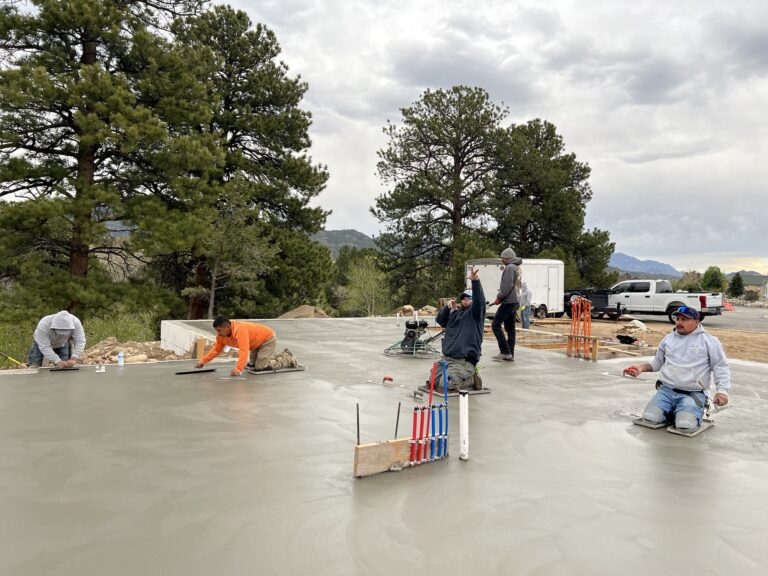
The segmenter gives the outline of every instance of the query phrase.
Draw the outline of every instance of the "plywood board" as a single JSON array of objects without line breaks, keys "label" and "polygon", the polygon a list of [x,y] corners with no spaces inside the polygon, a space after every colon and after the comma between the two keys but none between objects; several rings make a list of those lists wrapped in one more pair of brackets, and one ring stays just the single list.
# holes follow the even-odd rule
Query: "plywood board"
[{"label": "plywood board", "polygon": [[357,477],[368,476],[387,471],[393,468],[400,468],[410,461],[410,438],[401,438],[392,440],[355,446],[355,451],[353,475]]},{"label": "plywood board", "polygon": [[245,369],[249,374],[256,375],[275,374],[285,372],[303,371],[306,370],[306,367],[302,365],[298,365],[297,367],[283,368],[275,370],[271,369],[265,370],[257,370]]},{"label": "plywood board", "polygon": [[[464,391],[469,395],[487,394],[491,393],[491,388],[484,387],[480,390],[468,389]],[[433,399],[438,400],[444,397],[444,391],[438,391],[436,387],[433,393]],[[419,386],[417,390],[425,394],[429,393],[429,386]],[[448,394],[449,397],[458,397],[461,393],[457,391],[449,391]]]}]

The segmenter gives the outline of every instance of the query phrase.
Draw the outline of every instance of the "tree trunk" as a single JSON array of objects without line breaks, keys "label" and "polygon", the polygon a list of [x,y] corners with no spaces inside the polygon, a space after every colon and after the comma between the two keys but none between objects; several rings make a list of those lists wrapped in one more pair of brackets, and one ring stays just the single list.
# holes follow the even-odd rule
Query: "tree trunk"
[{"label": "tree trunk", "polygon": [[207,319],[213,319],[213,314],[215,298],[216,288],[216,282],[218,267],[218,260],[214,260],[214,266],[211,273],[211,278],[209,299],[208,306],[208,312]]},{"label": "tree trunk", "polygon": [[[77,175],[75,183],[75,195],[72,212],[73,224],[70,245],[70,251],[69,272],[72,277],[79,279],[86,279],[88,274],[88,261],[91,236],[92,213],[94,206],[92,189],[95,179],[96,153],[99,145],[93,144],[83,144],[82,139],[83,134],[77,134],[81,137],[77,159]],[[83,51],[80,62],[85,65],[91,65],[96,62],[97,54],[97,46],[95,41],[87,40],[83,42]],[[69,304],[69,310],[77,310],[80,306],[80,301],[74,297]],[[85,106],[85,113],[92,112],[92,106],[89,101]]]},{"label": "tree trunk", "polygon": [[[200,291],[190,295],[187,318],[190,319],[203,319],[208,310],[207,303],[207,294],[203,295]],[[193,286],[200,288],[208,286],[208,264],[205,257],[200,257],[193,266],[194,276]]]}]

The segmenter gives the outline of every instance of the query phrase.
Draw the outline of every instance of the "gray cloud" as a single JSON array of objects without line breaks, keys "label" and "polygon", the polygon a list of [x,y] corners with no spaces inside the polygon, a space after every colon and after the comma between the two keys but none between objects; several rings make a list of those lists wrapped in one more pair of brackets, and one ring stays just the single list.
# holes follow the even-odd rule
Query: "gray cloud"
[{"label": "gray cloud", "polygon": [[353,4],[322,0],[239,0],[233,3],[275,30],[292,74],[300,74],[310,87],[302,106],[314,115],[312,157],[329,165],[331,180],[319,203],[335,211],[328,224],[330,228],[355,228],[374,234],[378,225],[367,213],[376,196],[384,191],[375,175],[376,151],[385,144],[381,130],[387,120],[400,121],[399,109],[415,102],[424,90],[463,84],[485,88],[495,102],[510,106],[512,122],[524,122],[538,116],[554,122],[570,150],[592,167],[593,199],[587,207],[587,226],[609,230],[618,250],[638,257],[666,261],[678,267],[717,265],[768,269],[768,247],[763,231],[763,192],[768,176],[768,120],[762,111],[768,94],[768,4],[760,0],[738,0],[727,5],[717,0],[681,0],[665,4],[643,0],[622,7],[594,0],[576,4],[565,0],[552,0],[537,7],[478,0],[470,5],[456,0],[428,3],[399,0],[359,0]]}]

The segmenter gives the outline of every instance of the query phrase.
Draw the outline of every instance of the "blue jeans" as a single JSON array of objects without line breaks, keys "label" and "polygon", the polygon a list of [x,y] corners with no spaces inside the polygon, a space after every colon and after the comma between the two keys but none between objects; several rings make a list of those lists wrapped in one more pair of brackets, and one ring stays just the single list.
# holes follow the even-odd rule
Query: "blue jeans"
[{"label": "blue jeans", "polygon": [[[44,357],[36,341],[34,341],[28,353],[28,364],[31,366],[41,366]],[[53,350],[62,360],[68,360],[70,357],[70,344],[68,343],[63,346]]]},{"label": "blue jeans", "polygon": [[[501,354],[509,354],[514,356],[515,341],[516,337],[515,315],[518,305],[517,303],[501,303],[496,311],[492,325],[492,331],[497,340],[499,348]],[[506,330],[506,337],[503,331]],[[502,331],[502,324],[504,329]]]},{"label": "blue jeans", "polygon": [[[668,421],[672,421],[677,414],[681,412],[688,412],[694,415],[698,424],[700,426],[707,400],[707,395],[703,392],[691,392],[689,393],[677,392],[666,385],[662,385],[658,389],[656,393],[646,406],[644,413],[644,418],[649,409],[656,408],[661,411]],[[646,418],[653,421],[653,418]]]},{"label": "blue jeans", "polygon": [[531,310],[530,306],[526,306],[521,309],[521,321],[523,329],[528,329],[530,325],[530,314]]}]

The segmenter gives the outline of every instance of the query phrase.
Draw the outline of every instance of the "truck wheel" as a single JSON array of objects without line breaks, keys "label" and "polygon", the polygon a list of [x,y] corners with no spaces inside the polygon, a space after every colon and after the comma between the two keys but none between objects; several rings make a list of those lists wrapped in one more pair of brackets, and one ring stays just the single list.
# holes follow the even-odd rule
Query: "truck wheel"
[{"label": "truck wheel", "polygon": [[677,309],[677,307],[673,308],[669,308],[667,311],[667,315],[670,323],[675,324],[675,320],[674,319],[673,314]]},{"label": "truck wheel", "polygon": [[538,318],[546,318],[547,314],[547,310],[546,306],[542,304],[537,308],[535,312],[535,316]]},{"label": "truck wheel", "polygon": [[594,319],[599,319],[603,318],[604,314],[603,312],[596,311],[592,310],[590,313],[591,317]]},{"label": "truck wheel", "polygon": [[666,311],[669,321],[673,324],[675,323],[674,319],[672,315],[678,308],[685,305],[686,304],[677,302],[675,303],[671,303],[667,309]]},{"label": "truck wheel", "polygon": [[607,315],[608,319],[609,319],[613,321],[617,321],[620,317],[620,314],[610,313],[608,314]]}]

